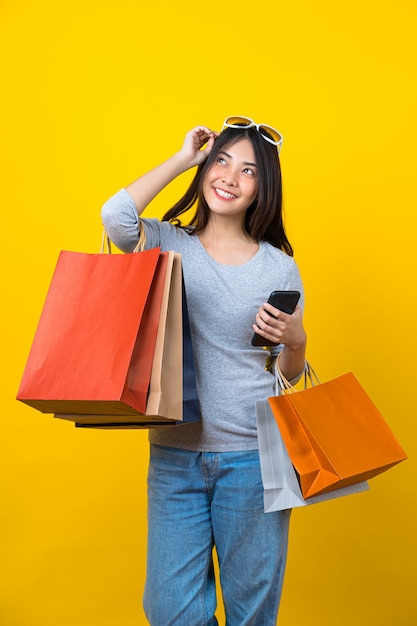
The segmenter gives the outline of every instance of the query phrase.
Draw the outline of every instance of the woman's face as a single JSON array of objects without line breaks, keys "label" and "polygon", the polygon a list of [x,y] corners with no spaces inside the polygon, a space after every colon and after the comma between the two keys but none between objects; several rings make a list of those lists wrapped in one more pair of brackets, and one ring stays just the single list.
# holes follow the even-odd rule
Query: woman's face
[{"label": "woman's face", "polygon": [[212,167],[205,175],[203,186],[203,194],[212,213],[228,216],[238,216],[243,219],[247,210],[256,198],[258,190],[258,170],[252,145],[249,139],[243,138],[219,152]]}]

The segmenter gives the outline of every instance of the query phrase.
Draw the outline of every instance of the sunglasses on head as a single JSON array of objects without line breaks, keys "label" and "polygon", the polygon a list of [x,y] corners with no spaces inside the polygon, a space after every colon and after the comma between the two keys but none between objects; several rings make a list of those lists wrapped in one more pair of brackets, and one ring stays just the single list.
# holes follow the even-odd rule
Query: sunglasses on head
[{"label": "sunglasses on head", "polygon": [[283,141],[282,135],[274,128],[265,124],[257,124],[250,118],[243,116],[231,116],[226,118],[223,124],[223,128],[241,129],[244,128],[256,128],[263,138],[270,143],[276,146],[279,154]]}]

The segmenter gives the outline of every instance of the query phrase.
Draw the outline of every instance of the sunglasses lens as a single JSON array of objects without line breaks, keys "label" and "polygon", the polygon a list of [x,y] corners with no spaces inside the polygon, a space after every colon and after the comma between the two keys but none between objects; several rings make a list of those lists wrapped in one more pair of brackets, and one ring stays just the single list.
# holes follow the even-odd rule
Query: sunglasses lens
[{"label": "sunglasses lens", "polygon": [[226,118],[223,127],[236,128],[250,128],[255,127],[265,140],[271,143],[276,145],[279,153],[282,143],[283,139],[281,135],[277,130],[270,126],[266,125],[258,125],[251,119],[247,117],[241,116],[233,116]]},{"label": "sunglasses lens", "polygon": [[241,126],[243,127],[248,126],[252,126],[253,122],[249,118],[237,116],[231,116],[233,117],[228,117],[225,121],[225,125],[232,126]]},{"label": "sunglasses lens", "polygon": [[273,141],[278,144],[282,141],[282,137],[279,132],[275,129],[269,126],[261,125],[259,128],[259,132],[266,138]]}]

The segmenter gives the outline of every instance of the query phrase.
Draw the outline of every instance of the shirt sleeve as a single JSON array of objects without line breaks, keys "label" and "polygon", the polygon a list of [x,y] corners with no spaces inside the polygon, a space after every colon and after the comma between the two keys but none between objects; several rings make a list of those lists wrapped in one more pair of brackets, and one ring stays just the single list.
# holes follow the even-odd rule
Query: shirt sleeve
[{"label": "shirt sleeve", "polygon": [[101,213],[102,220],[104,227],[112,242],[123,252],[132,252],[137,244],[139,236],[139,219],[135,203],[133,199],[125,189],[122,189],[114,195],[103,205]]}]

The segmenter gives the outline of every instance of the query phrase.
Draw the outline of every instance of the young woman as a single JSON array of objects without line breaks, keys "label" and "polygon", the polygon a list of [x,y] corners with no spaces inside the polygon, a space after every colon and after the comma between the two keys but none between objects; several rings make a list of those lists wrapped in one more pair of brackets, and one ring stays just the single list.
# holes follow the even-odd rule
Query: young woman
[{"label": "young woman", "polygon": [[[302,322],[302,302],[291,316],[265,303],[272,290],[297,290],[303,293],[301,280],[283,224],[281,175],[278,155],[283,139],[274,128],[255,124],[250,118],[228,118],[219,134],[202,125],[187,133],[182,148],[172,157],[113,196],[102,208],[103,222],[113,242],[125,253],[134,250],[141,227],[146,231],[146,248],[158,247],[181,252],[193,344],[202,422],[160,430],[150,430],[151,453],[148,480],[148,558],[144,605],[151,626],[214,626],[216,597],[212,552],[215,546],[218,557],[222,592],[228,626],[272,626],[276,623],[286,559],[290,510],[265,514],[256,427],[255,403],[274,394],[274,376],[265,369],[265,349],[251,346],[253,331],[280,346],[271,349],[272,357],[280,352],[280,366],[288,379],[295,379],[304,368],[306,337]],[[199,166],[194,179],[182,199],[160,220],[139,217],[147,205],[171,181],[193,166]],[[180,216],[191,207],[194,211],[188,225],[181,224]]]}]

